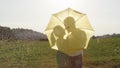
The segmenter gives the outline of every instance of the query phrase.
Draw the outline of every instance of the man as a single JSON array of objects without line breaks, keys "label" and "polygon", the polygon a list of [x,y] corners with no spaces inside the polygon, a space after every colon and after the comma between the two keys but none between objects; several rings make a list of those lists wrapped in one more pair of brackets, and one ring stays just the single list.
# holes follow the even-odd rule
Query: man
[{"label": "man", "polygon": [[[67,32],[67,36],[66,39],[68,42],[68,44],[67,44],[69,48],[67,50],[69,51],[68,64],[67,66],[69,66],[69,68],[82,68],[82,63],[83,49],[85,45],[86,40],[86,36],[84,31],[81,30],[76,28],[75,25],[75,20],[71,17],[67,17],[66,19],[65,17],[64,24],[65,28]],[[74,39],[74,43],[73,41]]]}]

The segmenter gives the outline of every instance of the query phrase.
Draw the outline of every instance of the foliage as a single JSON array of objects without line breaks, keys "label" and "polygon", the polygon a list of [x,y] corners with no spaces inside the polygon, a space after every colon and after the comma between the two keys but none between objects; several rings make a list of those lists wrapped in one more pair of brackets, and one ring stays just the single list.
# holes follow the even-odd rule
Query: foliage
[{"label": "foliage", "polygon": [[[23,41],[17,40],[19,41],[0,41],[0,68],[57,68],[56,57],[56,51],[52,50],[49,45],[48,41]],[[83,64],[83,68],[119,68],[120,66],[120,46],[119,40],[120,42],[120,37],[113,37],[111,38],[107,38],[91,39],[91,40],[87,49],[85,51],[84,49]]]},{"label": "foliage", "polygon": [[0,26],[0,40],[46,40],[47,38],[45,37],[47,36],[42,33],[28,29],[18,28],[11,29],[8,27],[6,27]]},{"label": "foliage", "polygon": [[89,47],[85,50],[84,51],[84,65],[87,66],[89,67],[87,68],[116,68],[120,67],[120,48],[119,44],[120,46],[119,40],[120,42],[120,37],[112,37],[108,38],[101,38],[91,39],[90,44],[89,42]]},{"label": "foliage", "polygon": [[0,41],[0,68],[45,68],[46,65],[49,66],[52,64],[54,64],[56,63],[52,60],[55,60],[55,51],[51,50],[51,48],[49,46],[48,42],[31,41],[8,41],[10,42],[6,41]]},{"label": "foliage", "polygon": [[10,40],[15,39],[15,35],[13,34],[11,29],[8,27],[4,27],[0,26],[0,40]]}]

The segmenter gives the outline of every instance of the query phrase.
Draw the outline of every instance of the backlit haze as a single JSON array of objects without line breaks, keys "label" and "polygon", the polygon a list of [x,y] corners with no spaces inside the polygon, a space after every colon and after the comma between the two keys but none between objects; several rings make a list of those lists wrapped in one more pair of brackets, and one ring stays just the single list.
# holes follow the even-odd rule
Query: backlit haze
[{"label": "backlit haze", "polygon": [[102,35],[107,34],[120,33],[120,0],[0,0],[0,25],[2,26],[6,26],[12,28],[20,28],[31,29],[40,32],[44,33],[44,31],[49,21],[51,15],[55,13],[65,9],[67,8],[71,8],[80,12],[87,14],[88,18],[89,18],[90,22],[94,29],[95,30],[94,35]]}]

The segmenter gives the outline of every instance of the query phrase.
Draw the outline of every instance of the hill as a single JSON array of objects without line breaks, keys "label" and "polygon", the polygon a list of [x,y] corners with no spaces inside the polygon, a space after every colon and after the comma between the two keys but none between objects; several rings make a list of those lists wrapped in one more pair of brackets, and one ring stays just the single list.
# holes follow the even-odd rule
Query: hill
[{"label": "hill", "polygon": [[6,27],[0,26],[0,40],[43,40],[48,39],[45,37],[47,36],[42,33],[35,31],[34,31],[30,29],[16,28],[12,29],[8,27]]},{"label": "hill", "polygon": [[38,32],[28,29],[21,29],[17,28],[19,29],[12,29],[12,31],[16,38],[20,40],[41,40],[46,38],[46,36],[42,33]]},{"label": "hill", "polygon": [[8,40],[16,39],[15,36],[12,31],[9,27],[6,27],[0,26],[0,40],[6,40],[10,39]]}]

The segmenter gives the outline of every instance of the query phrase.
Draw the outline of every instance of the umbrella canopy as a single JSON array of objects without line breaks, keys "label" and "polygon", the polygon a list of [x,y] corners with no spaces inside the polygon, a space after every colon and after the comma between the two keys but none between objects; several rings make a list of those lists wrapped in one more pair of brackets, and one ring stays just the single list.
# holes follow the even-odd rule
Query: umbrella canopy
[{"label": "umbrella canopy", "polygon": [[66,54],[71,55],[76,53],[83,49],[86,49],[91,36],[92,36],[93,31],[94,31],[91,25],[90,24],[86,14],[79,12],[70,8],[68,8],[64,10],[59,12],[52,15],[48,25],[45,31],[46,35],[47,35],[50,45],[52,49],[58,50]]}]

